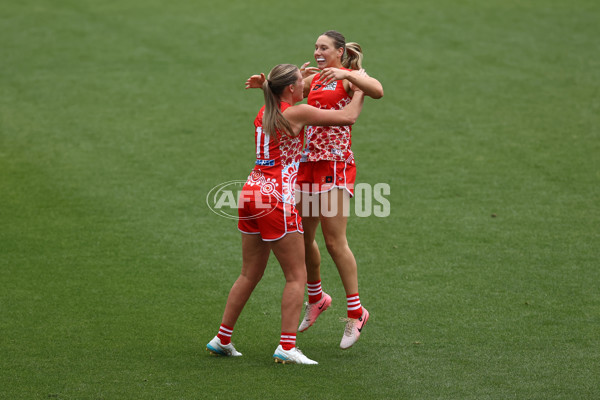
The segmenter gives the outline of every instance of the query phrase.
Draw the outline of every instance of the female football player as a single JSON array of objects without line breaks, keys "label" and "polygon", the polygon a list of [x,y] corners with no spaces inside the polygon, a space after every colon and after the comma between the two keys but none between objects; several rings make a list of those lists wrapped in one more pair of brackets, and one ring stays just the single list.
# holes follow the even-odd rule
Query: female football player
[{"label": "female football player", "polygon": [[[320,222],[326,247],[337,268],[345,290],[348,318],[340,346],[343,350],[351,347],[358,339],[370,314],[361,304],[358,286],[357,264],[346,237],[350,198],[354,195],[356,169],[354,155],[351,149],[351,126],[321,126],[313,125],[307,127],[305,148],[301,157],[297,181],[299,192],[298,204],[303,220],[307,275],[308,299],[304,317],[298,329],[301,333],[308,329],[331,303],[331,297],[322,290],[320,270],[321,256],[315,238],[317,229]],[[346,43],[344,36],[337,31],[328,31],[319,36],[315,44],[314,57],[318,68],[309,67],[307,62],[300,68],[305,78],[304,91],[308,104],[320,109],[340,110],[349,104],[356,90],[360,90],[366,95],[376,99],[381,98],[384,93],[380,82],[366,74],[362,68],[362,48],[356,43]],[[248,89],[262,86],[263,75],[253,75],[245,84]]]},{"label": "female football player", "polygon": [[342,110],[321,110],[305,104],[295,105],[304,98],[304,81],[298,67],[288,64],[282,64],[273,68],[263,83],[265,102],[254,121],[255,129],[256,163],[241,192],[238,227],[242,234],[242,271],[230,291],[218,334],[207,345],[207,350],[215,354],[230,356],[241,356],[230,341],[235,324],[251,294],[263,275],[271,250],[280,263],[286,281],[281,302],[281,333],[280,342],[273,356],[276,362],[307,364],[318,364],[299,351],[296,346],[296,331],[301,314],[306,276],[302,222],[295,205],[295,183],[303,140],[304,125],[352,125],[361,112],[363,96],[361,92],[356,92],[352,102]]}]

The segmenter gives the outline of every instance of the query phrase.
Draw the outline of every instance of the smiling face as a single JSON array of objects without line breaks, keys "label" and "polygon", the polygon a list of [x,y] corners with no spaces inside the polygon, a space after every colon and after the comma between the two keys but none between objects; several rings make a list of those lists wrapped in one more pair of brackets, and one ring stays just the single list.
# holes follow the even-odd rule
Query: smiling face
[{"label": "smiling face", "polygon": [[334,40],[328,36],[324,35],[320,35],[316,42],[315,47],[314,56],[317,63],[318,68],[321,69],[328,67],[332,67],[341,68],[341,58],[343,54],[343,48],[335,48]]}]

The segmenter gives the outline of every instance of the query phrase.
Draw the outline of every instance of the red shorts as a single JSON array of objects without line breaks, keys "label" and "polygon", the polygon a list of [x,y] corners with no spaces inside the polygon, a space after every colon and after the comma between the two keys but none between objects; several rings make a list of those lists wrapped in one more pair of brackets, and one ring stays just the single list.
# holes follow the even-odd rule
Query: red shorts
[{"label": "red shorts", "polygon": [[238,210],[238,228],[242,233],[251,234],[260,234],[263,241],[274,241],[280,239],[288,233],[295,232],[303,233],[303,229],[300,216],[294,205],[279,201],[273,196],[266,196],[258,195],[258,202],[253,190],[245,193],[242,191],[240,202],[241,206]]},{"label": "red shorts", "polygon": [[329,191],[335,187],[345,189],[349,192],[350,196],[354,196],[354,188],[356,177],[356,165],[338,161],[325,161],[305,162],[300,162],[296,182],[296,190],[305,193],[321,193]]}]

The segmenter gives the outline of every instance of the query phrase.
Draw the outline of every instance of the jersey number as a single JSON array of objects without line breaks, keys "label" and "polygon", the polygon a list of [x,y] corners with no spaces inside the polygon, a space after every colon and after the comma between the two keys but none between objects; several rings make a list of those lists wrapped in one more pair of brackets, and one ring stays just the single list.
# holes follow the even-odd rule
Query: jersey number
[{"label": "jersey number", "polygon": [[269,157],[269,135],[263,132],[262,127],[257,127],[256,132],[256,152],[257,158],[261,158],[268,159]]}]

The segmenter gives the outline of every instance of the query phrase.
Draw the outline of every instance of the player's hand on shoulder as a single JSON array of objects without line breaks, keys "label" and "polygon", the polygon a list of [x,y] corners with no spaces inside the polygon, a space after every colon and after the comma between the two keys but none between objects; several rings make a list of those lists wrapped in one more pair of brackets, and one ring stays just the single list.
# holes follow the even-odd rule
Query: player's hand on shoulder
[{"label": "player's hand on shoulder", "polygon": [[327,85],[333,81],[346,79],[348,75],[348,71],[332,67],[327,67],[329,68],[324,68],[321,72],[320,78],[320,82],[325,85]]}]

